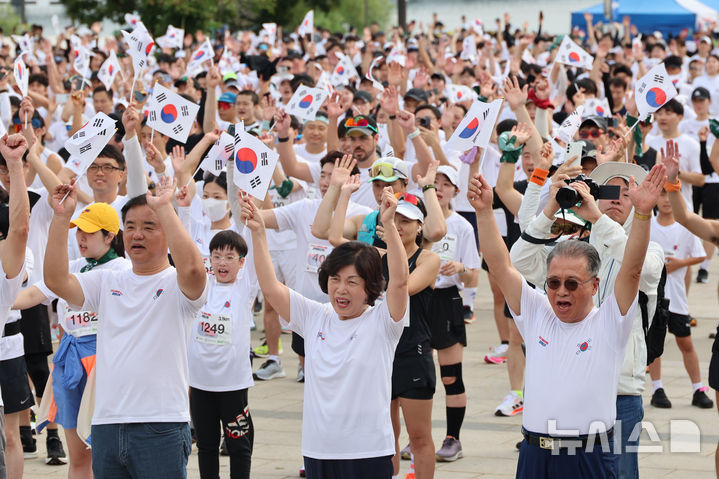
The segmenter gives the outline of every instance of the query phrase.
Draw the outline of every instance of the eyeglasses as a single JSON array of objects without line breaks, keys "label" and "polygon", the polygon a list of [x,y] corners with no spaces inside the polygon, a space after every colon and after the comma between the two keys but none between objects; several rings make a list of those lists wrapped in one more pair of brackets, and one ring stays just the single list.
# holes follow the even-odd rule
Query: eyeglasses
[{"label": "eyeglasses", "polygon": [[372,166],[370,170],[370,176],[373,177],[381,176],[386,178],[390,177],[395,176],[395,172],[402,173],[397,169],[390,163],[382,162],[383,163],[378,163]]},{"label": "eyeglasses", "polygon": [[371,125],[366,117],[359,116],[355,118],[350,118],[345,121],[344,125],[346,128],[359,127],[367,128],[376,133],[377,132],[377,128]]},{"label": "eyeglasses", "polygon": [[418,197],[412,194],[408,193],[398,193],[394,195],[398,198],[399,201],[403,201],[405,202],[413,205],[419,207],[419,201],[420,201]]},{"label": "eyeglasses", "polygon": [[229,254],[231,255],[225,255],[213,254],[211,255],[211,259],[212,261],[221,262],[219,261],[233,262],[238,260],[242,258],[242,256],[235,255]]},{"label": "eyeglasses", "polygon": [[[585,284],[594,280],[597,276],[593,276],[588,279],[584,281],[578,281],[572,278],[565,279],[563,283],[565,288],[569,291],[575,291],[581,285]],[[545,282],[545,289],[555,290],[559,289],[562,284],[562,280],[556,277],[549,277]]]},{"label": "eyeglasses", "polygon": [[588,130],[584,130],[579,132],[579,137],[583,139],[586,139],[590,137],[594,138],[598,138],[602,133],[603,132],[598,129],[594,129],[589,131]]},{"label": "eyeglasses", "polygon": [[116,167],[112,165],[108,164],[99,165],[95,164],[91,164],[87,169],[88,172],[91,172],[96,173],[98,170],[102,170],[103,173],[108,174],[115,170],[121,171],[124,169],[122,168]]},{"label": "eyeglasses", "polygon": [[229,110],[232,106],[232,104],[231,103],[223,102],[218,102],[218,108],[221,110]]}]

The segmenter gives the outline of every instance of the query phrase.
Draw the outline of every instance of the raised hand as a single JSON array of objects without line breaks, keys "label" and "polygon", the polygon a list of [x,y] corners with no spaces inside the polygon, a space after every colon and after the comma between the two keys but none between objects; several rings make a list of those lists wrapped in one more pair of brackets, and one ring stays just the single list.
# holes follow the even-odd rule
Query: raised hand
[{"label": "raised hand", "polygon": [[347,180],[351,176],[351,172],[356,164],[356,160],[353,159],[351,155],[346,154],[340,159],[335,160],[335,166],[332,172],[330,183],[332,186],[342,187]]},{"label": "raised hand", "polygon": [[24,97],[20,104],[20,108],[18,113],[19,119],[20,117],[21,122],[30,122],[33,116],[35,109],[30,98],[28,97]]},{"label": "raised hand", "polygon": [[359,190],[361,183],[359,175],[352,175],[345,180],[341,188],[341,195],[351,196],[355,192]]},{"label": "raised hand", "polygon": [[170,156],[172,165],[175,172],[181,171],[185,163],[185,151],[184,146],[180,145],[175,145],[172,150]]},{"label": "raised hand", "polygon": [[289,137],[289,132],[291,121],[290,115],[283,110],[278,110],[275,116],[275,129],[279,137],[284,138]]},{"label": "raised hand", "polygon": [[175,197],[176,197],[176,202],[179,207],[187,207],[191,206],[192,199],[190,195],[189,189],[190,188],[186,185],[177,189]]},{"label": "raised hand", "polygon": [[6,133],[0,140],[0,153],[6,161],[9,167],[11,167],[10,163],[14,166],[22,164],[22,157],[28,147],[28,141],[20,134],[14,134],[9,136]]},{"label": "raised hand", "polygon": [[222,81],[222,77],[219,70],[218,66],[212,66],[208,71],[206,78],[206,83],[208,88],[215,88],[220,85]]},{"label": "raised hand", "polygon": [[73,179],[70,184],[62,184],[57,186],[54,191],[51,201],[51,206],[56,216],[71,218],[75,211],[77,202],[76,196],[77,196],[76,190]]},{"label": "raised hand", "polygon": [[177,183],[177,178],[170,178],[163,176],[160,180],[155,190],[156,194],[154,196],[148,191],[146,195],[147,203],[150,208],[155,211],[165,206],[171,206],[176,189]]},{"label": "raised hand", "polygon": [[381,107],[389,115],[396,115],[399,109],[397,89],[393,86],[389,86],[379,95],[379,99]]},{"label": "raised hand", "polygon": [[384,188],[380,203],[380,216],[382,224],[386,226],[387,225],[394,224],[394,217],[398,202],[398,200],[395,196],[391,187],[388,186]]},{"label": "raised hand", "polygon": [[[531,131],[529,127],[526,123],[520,122],[511,129],[511,135],[516,137],[515,144],[517,146],[524,145],[528,140],[531,136]],[[545,145],[550,145],[550,152],[551,150],[551,144],[545,142]],[[544,147],[541,149],[544,150]]]},{"label": "raised hand", "polygon": [[493,198],[493,193],[492,188],[489,183],[481,174],[478,174],[469,180],[467,198],[471,206],[474,208],[477,213],[489,210],[490,212],[492,210]]},{"label": "raised hand", "polygon": [[665,173],[667,177],[667,181],[671,183],[676,183],[679,172],[679,156],[678,145],[671,139],[666,141],[666,147],[661,149],[661,153],[663,160],[662,162],[665,167]]},{"label": "raised hand", "polygon": [[156,172],[160,172],[164,171],[164,159],[162,158],[160,153],[157,149],[150,141],[145,144],[145,154],[147,162],[154,168]]},{"label": "raised hand", "polygon": [[439,165],[439,161],[433,158],[430,163],[424,176],[416,175],[416,182],[419,187],[423,188],[428,185],[434,184],[438,167]]},{"label": "raised hand", "polygon": [[338,118],[344,111],[341,104],[341,96],[338,92],[334,92],[327,98],[327,110],[329,118]]},{"label": "raised hand", "polygon": [[414,131],[416,127],[415,122],[415,117],[412,113],[402,110],[396,112],[397,120],[400,125],[405,131],[410,133]]},{"label": "raised hand", "polygon": [[528,96],[528,86],[526,85],[522,88],[520,88],[516,75],[512,77],[508,77],[504,79],[503,86],[504,99],[508,102],[511,110],[514,110],[522,106],[526,103]]},{"label": "raised hand", "polygon": [[582,168],[580,164],[577,163],[578,156],[575,155],[562,163],[557,169],[553,178],[552,176],[554,182],[554,176],[558,175],[565,175],[570,178],[574,178],[582,172]]},{"label": "raised hand", "polygon": [[265,95],[267,96],[263,96],[260,102],[260,105],[262,109],[262,116],[263,120],[270,122],[274,118],[276,111],[276,102],[275,98],[270,95]]},{"label": "raised hand", "polygon": [[[126,133],[126,137],[129,138],[133,136],[136,132],[137,127],[139,123],[139,116],[137,111],[134,100],[126,109],[122,116],[122,122]],[[129,134],[132,132],[132,135]]]},{"label": "raised hand", "polygon": [[252,200],[252,197],[242,191],[238,191],[238,195],[240,199],[242,211],[241,214],[241,220],[251,231],[256,232],[260,231],[264,229],[264,222],[259,210]]},{"label": "raised hand", "polygon": [[656,164],[650,171],[642,183],[637,186],[633,176],[629,179],[629,195],[636,213],[647,215],[651,214],[652,210],[656,204],[666,179],[666,167],[662,164]]}]

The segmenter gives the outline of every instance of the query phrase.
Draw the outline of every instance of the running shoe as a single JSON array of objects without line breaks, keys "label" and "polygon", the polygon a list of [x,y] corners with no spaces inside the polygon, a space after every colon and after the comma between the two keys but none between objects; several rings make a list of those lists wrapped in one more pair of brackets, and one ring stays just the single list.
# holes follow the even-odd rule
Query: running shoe
[{"label": "running shoe", "polygon": [[700,268],[697,273],[696,280],[697,283],[707,283],[708,281],[708,272],[705,268]]},{"label": "running shoe", "polygon": [[701,388],[694,392],[692,401],[692,405],[700,408],[705,409],[713,408],[714,402],[706,395],[706,391],[710,389],[706,386]]},{"label": "running shoe", "polygon": [[451,462],[457,460],[463,456],[462,451],[462,447],[460,441],[448,435],[444,440],[440,449],[436,453],[436,460],[440,462]]},{"label": "running shoe", "polygon": [[[262,345],[258,347],[254,348],[253,352],[257,358],[258,357],[264,358],[269,356],[269,351],[267,343],[265,338]],[[283,350],[281,340],[280,338],[278,341],[278,354],[282,354]]]},{"label": "running shoe", "polygon": [[470,306],[464,305],[463,308],[463,316],[465,324],[470,324],[474,323],[476,319],[472,310]]},{"label": "running shoe", "polygon": [[277,378],[282,378],[286,376],[285,372],[283,368],[279,362],[270,359],[266,361],[262,365],[253,375],[254,378],[260,380],[269,380]]},{"label": "running shoe", "polygon": [[508,344],[502,344],[496,348],[492,348],[491,352],[484,357],[484,362],[491,364],[501,364],[507,361]]},{"label": "running shoe", "polygon": [[416,479],[416,476],[414,470],[410,470],[405,476],[405,479]]},{"label": "running shoe", "polygon": [[24,457],[26,459],[34,458],[38,457],[37,447],[36,444],[36,440],[29,429],[21,429],[20,434],[21,441],[23,449]]},{"label": "running shoe", "polygon": [[523,400],[513,391],[506,396],[501,404],[496,408],[495,412],[495,416],[514,416],[523,412]]},{"label": "running shoe", "polygon": [[410,460],[411,458],[411,453],[410,446],[408,443],[407,446],[400,451],[400,456],[402,460]]},{"label": "running shoe", "polygon": [[63,465],[67,464],[66,455],[61,441],[59,437],[55,436],[49,436],[46,440],[47,457],[45,461],[47,465]]},{"label": "running shoe", "polygon": [[671,401],[667,397],[663,388],[658,388],[653,394],[650,403],[653,406],[659,408],[667,409],[672,407]]},{"label": "running shoe", "polygon": [[305,378],[303,369],[301,363],[298,363],[297,382],[299,383],[303,383],[305,382]]}]

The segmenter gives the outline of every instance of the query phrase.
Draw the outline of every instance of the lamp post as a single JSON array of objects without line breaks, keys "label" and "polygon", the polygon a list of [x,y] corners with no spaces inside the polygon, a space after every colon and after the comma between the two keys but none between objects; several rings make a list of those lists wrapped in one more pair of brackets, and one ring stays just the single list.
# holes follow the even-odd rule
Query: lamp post
[{"label": "lamp post", "polygon": [[405,32],[407,31],[406,10],[406,0],[397,0],[397,8],[398,24]]}]

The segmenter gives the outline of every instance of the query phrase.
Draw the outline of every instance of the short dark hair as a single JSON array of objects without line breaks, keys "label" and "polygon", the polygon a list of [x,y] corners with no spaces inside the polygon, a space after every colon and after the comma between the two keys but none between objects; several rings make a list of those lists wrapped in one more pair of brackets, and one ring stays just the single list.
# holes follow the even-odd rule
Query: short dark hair
[{"label": "short dark hair", "polygon": [[113,97],[111,90],[109,90],[104,86],[101,85],[96,87],[93,90],[93,96],[98,93],[106,93],[111,101],[112,101]]},{"label": "short dark hair", "polygon": [[126,165],[125,159],[119,149],[113,145],[107,144],[101,151],[98,155],[98,158],[102,157],[111,159],[115,160],[118,164],[120,168],[124,170]]},{"label": "short dark hair", "polygon": [[48,76],[43,73],[36,73],[31,75],[30,76],[28,80],[28,84],[39,83],[48,88],[49,84]]},{"label": "short dark hair", "polygon": [[147,205],[147,199],[145,194],[141,194],[128,200],[122,208],[121,211],[122,222],[124,226],[128,212],[133,208]]},{"label": "short dark hair", "polygon": [[507,119],[500,121],[496,126],[496,131],[497,135],[499,135],[504,132],[506,131],[510,131],[518,124],[517,120],[511,119]]},{"label": "short dark hair", "polygon": [[211,240],[209,246],[209,251],[211,252],[224,249],[234,249],[241,257],[245,257],[248,252],[248,246],[244,239],[237,232],[230,230],[223,230],[214,235]]},{"label": "short dark hair", "polygon": [[625,80],[621,78],[617,77],[615,77],[610,80],[609,85],[611,87],[620,88],[626,90],[627,88],[627,84]]},{"label": "short dark hair", "polygon": [[384,277],[382,273],[382,264],[380,256],[376,248],[366,243],[355,241],[349,241],[333,249],[319,268],[318,275],[318,280],[321,290],[327,294],[328,290],[328,281],[331,276],[335,276],[343,267],[353,265],[357,271],[358,275],[365,281],[365,291],[367,295],[367,302],[371,307],[384,290]]},{"label": "short dark hair", "polygon": [[437,120],[440,120],[442,115],[438,108],[433,105],[425,103],[426,104],[419,105],[415,110],[415,118],[419,112],[423,110],[430,110]]},{"label": "short dark hair", "polygon": [[672,98],[659,108],[659,111],[664,110],[672,112],[678,115],[684,115],[684,108],[680,102],[674,98]]},{"label": "short dark hair", "polygon": [[253,103],[253,105],[257,105],[259,102],[259,98],[257,94],[257,93],[252,90],[247,89],[241,91],[236,95],[239,96],[241,95],[250,96]]},{"label": "short dark hair", "polygon": [[[327,153],[324,157],[320,159],[320,167],[323,168],[325,164],[330,163],[334,165],[335,161],[343,158],[344,153],[337,151],[332,151]],[[350,174],[353,175],[357,175],[361,173],[359,169],[356,164],[352,170]]]},{"label": "short dark hair", "polygon": [[665,67],[672,68],[679,68],[681,69],[683,65],[683,62],[682,58],[676,55],[671,55],[664,59],[664,61]]}]

